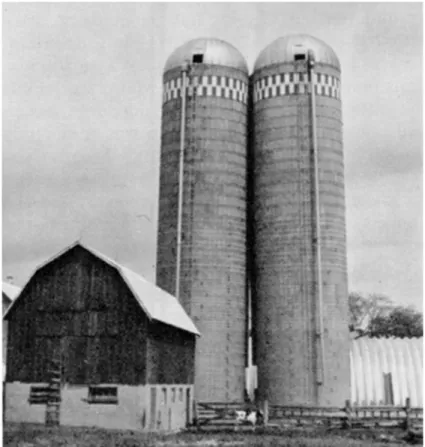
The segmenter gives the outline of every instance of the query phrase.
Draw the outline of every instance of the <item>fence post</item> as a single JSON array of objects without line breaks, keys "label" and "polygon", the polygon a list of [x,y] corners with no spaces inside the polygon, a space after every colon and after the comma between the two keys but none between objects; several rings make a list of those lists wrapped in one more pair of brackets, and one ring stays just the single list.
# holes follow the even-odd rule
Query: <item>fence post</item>
[{"label": "fence post", "polygon": [[194,399],[193,398],[192,405],[193,403],[192,420],[192,425],[195,425],[198,429],[198,418],[197,405],[197,401]]},{"label": "fence post", "polygon": [[3,425],[5,424],[6,420],[6,383],[7,382],[3,381],[2,396],[2,400],[3,418]]},{"label": "fence post", "polygon": [[264,426],[266,426],[268,425],[269,417],[269,409],[268,402],[267,398],[264,402],[263,406],[264,422]]},{"label": "fence post", "polygon": [[410,397],[406,398],[406,403],[405,410],[406,414],[405,423],[405,430],[409,430],[411,427],[410,412],[411,408]]},{"label": "fence post", "polygon": [[344,410],[347,416],[346,426],[349,430],[350,429],[352,428],[351,413],[351,402],[349,399],[345,401],[345,406]]}]

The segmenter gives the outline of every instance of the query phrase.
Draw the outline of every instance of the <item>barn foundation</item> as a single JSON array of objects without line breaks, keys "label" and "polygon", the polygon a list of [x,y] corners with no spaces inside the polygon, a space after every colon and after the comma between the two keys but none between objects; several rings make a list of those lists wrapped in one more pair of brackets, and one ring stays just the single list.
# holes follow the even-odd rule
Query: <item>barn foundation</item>
[{"label": "barn foundation", "polygon": [[[88,403],[88,385],[74,386],[65,385],[61,389],[61,407],[59,424],[66,426],[95,427],[111,429],[124,429],[142,431],[174,431],[185,428],[188,423],[192,421],[193,395],[193,385],[162,384],[158,385],[128,386],[122,385],[107,385],[117,388],[117,403]],[[31,384],[19,382],[5,384],[5,422],[45,424],[46,404],[30,404],[29,399],[31,387],[46,385],[44,384]]]}]

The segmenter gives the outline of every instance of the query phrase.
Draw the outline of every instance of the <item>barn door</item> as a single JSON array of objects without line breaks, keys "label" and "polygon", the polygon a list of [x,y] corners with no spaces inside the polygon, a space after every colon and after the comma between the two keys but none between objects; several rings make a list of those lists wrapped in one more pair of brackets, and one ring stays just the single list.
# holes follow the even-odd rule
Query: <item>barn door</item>
[{"label": "barn door", "polygon": [[191,423],[190,417],[191,407],[191,399],[190,388],[187,388],[186,393],[186,423],[187,425]]},{"label": "barn door", "polygon": [[150,397],[150,423],[151,429],[155,429],[156,427],[156,411],[157,395],[157,391],[156,387],[152,386],[150,389],[151,394]]},{"label": "barn door", "polygon": [[389,405],[393,406],[394,404],[394,394],[393,389],[392,374],[390,373],[383,373],[384,385],[384,401],[385,405]]}]

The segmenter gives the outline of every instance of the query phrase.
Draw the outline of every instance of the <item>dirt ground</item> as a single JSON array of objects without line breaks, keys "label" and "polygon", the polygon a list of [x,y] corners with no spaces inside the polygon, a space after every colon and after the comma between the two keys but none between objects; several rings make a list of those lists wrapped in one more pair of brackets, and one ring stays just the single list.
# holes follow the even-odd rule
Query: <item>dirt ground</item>
[{"label": "dirt ground", "polygon": [[364,433],[326,433],[285,432],[280,434],[256,433],[183,433],[168,435],[146,434],[129,431],[121,431],[90,428],[78,428],[68,427],[48,428],[42,425],[28,424],[5,424],[4,429],[3,445],[10,447],[147,447],[155,446],[162,447],[182,446],[187,447],[234,447],[238,446],[259,447],[351,447],[371,446],[376,447],[403,445],[400,434]]}]

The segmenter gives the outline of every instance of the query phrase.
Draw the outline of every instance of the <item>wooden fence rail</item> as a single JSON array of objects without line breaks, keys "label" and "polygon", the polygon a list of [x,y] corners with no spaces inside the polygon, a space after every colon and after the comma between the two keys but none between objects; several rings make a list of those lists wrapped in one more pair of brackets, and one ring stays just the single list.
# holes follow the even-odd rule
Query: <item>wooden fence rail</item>
[{"label": "wooden fence rail", "polygon": [[[336,407],[294,406],[269,405],[266,400],[261,407],[265,426],[289,422],[299,424],[303,423],[312,424],[319,422],[331,426],[337,424],[347,428],[360,427],[368,425],[383,425],[401,427],[408,430],[414,426],[423,426],[423,408],[412,408],[408,397],[404,406],[352,406],[349,400],[345,401],[345,406],[341,408]],[[197,426],[204,425],[227,426],[235,422],[235,410],[245,410],[254,406],[239,402],[233,403],[204,402],[195,404],[194,414]]]}]

